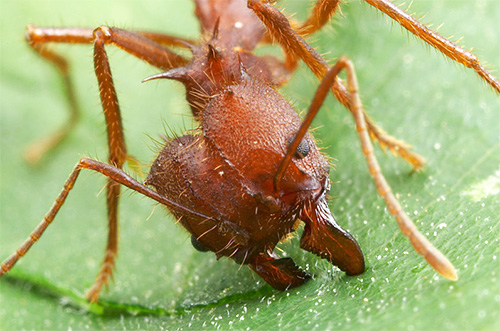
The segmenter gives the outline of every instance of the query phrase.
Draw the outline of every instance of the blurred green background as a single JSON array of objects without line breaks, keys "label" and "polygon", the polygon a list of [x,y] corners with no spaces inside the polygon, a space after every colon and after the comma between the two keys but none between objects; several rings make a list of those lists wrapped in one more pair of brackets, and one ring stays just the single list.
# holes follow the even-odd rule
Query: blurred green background
[{"label": "blurred green background", "polygon": [[[316,134],[325,153],[334,158],[331,207],[341,225],[357,237],[366,257],[367,271],[359,277],[347,277],[328,263],[299,249],[298,237],[280,247],[315,278],[303,287],[282,293],[273,290],[249,270],[225,259],[216,262],[213,254],[202,254],[192,249],[188,234],[161,208],[142,196],[124,191],[121,206],[120,252],[115,280],[99,305],[86,306],[82,293],[92,284],[102,257],[106,234],[105,208],[102,190],[105,181],[100,175],[84,171],[55,222],[24,259],[0,283],[0,329],[187,329],[392,329],[397,330],[444,329],[499,329],[500,304],[499,256],[500,154],[500,106],[498,96],[473,73],[438,54],[365,3],[350,0],[329,26],[310,40],[328,60],[346,54],[356,66],[363,101],[371,116],[387,131],[411,144],[429,160],[424,171],[410,175],[410,166],[377,150],[382,169],[402,203],[424,233],[453,261],[461,277],[455,284],[438,277],[411,248],[389,216],[369,177],[350,115],[331,98],[315,120]],[[92,63],[91,46],[57,46],[70,59],[83,117],[70,138],[37,167],[29,167],[22,157],[22,150],[63,123],[67,113],[60,81],[53,68],[35,55],[23,40],[26,25],[96,27],[103,24],[131,29],[149,29],[195,38],[199,35],[192,4],[185,0],[107,1],[25,1],[3,0],[0,4],[0,177],[0,259],[9,256],[43,218],[79,157],[88,156],[106,160],[105,130]],[[165,81],[141,84],[142,79],[159,71],[116,49],[108,48],[123,114],[128,150],[146,165],[155,159],[153,139],[165,132],[164,122],[177,133],[193,126],[180,84]],[[447,36],[464,37],[462,44],[475,48],[476,54],[498,72],[500,65],[500,5],[497,0],[471,1],[459,0],[430,1],[413,1],[412,11],[427,15],[423,22],[431,22]],[[299,111],[307,107],[318,84],[312,74],[302,67],[283,91]],[[288,1],[283,8],[304,20],[310,1]]]}]

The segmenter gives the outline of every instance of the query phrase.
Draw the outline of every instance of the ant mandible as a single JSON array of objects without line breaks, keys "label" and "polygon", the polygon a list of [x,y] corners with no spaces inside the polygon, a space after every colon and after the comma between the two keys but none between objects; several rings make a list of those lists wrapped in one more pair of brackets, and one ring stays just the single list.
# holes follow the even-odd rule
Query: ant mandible
[{"label": "ant mandible", "polygon": [[[102,287],[112,275],[117,251],[117,213],[120,185],[124,185],[165,205],[191,234],[193,246],[198,250],[215,252],[218,257],[227,256],[242,264],[246,264],[274,288],[283,290],[301,285],[310,277],[289,258],[279,258],[273,251],[277,244],[297,227],[299,220],[305,223],[300,247],[332,262],[350,276],[364,272],[364,259],[357,241],[336,223],[327,205],[327,195],[329,190],[328,165],[307,130],[329,91],[352,113],[370,173],[391,214],[395,217],[403,233],[436,271],[448,279],[457,280],[457,275],[453,266],[416,228],[395,198],[381,172],[373,151],[371,139],[402,157],[417,170],[423,166],[424,159],[410,150],[404,143],[386,134],[366,116],[358,95],[358,86],[353,64],[343,56],[330,69],[325,60],[302,38],[320,30],[338,9],[340,0],[318,0],[307,22],[301,25],[291,22],[266,0],[225,0],[209,1],[195,0],[196,15],[200,21],[205,42],[198,44],[188,40],[158,33],[129,31],[103,26],[94,30],[82,28],[41,28],[28,26],[28,42],[40,55],[57,66],[65,78],[74,104],[65,60],[46,46],[47,42],[94,44],[94,62],[108,133],[109,165],[86,157],[78,162],[52,207],[28,238],[1,266],[0,275],[7,273],[40,237],[58,212],[82,169],[94,170],[108,176],[107,193],[109,232],[105,256],[96,280],[87,293],[88,300],[97,301]],[[200,127],[196,132],[168,140],[154,163],[143,185],[120,170],[129,158],[126,148],[118,102],[105,49],[105,45],[114,45],[166,72],[144,79],[171,79],[181,82],[186,87],[186,98]],[[387,0],[366,0],[370,4],[385,13],[414,34],[452,59],[475,70],[493,89],[500,93],[500,83],[480,65],[476,57],[426,27]],[[275,89],[284,83],[297,66],[300,58],[322,81],[303,121]],[[33,148],[30,154],[34,160],[59,143],[71,128],[75,120],[71,120],[61,132]],[[276,42],[284,49],[285,61],[270,56],[258,56],[251,53],[258,43]],[[173,52],[167,47],[185,47],[193,53],[191,61]],[[346,71],[347,81],[342,81],[337,75],[342,71]]]}]

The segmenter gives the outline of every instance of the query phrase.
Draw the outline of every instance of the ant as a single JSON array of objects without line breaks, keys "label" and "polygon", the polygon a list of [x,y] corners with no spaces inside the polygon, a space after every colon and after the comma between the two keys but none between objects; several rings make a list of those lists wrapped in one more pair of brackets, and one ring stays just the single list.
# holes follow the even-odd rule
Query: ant
[{"label": "ant", "polygon": [[[225,256],[247,265],[274,288],[284,290],[301,285],[311,277],[288,258],[280,258],[273,252],[275,245],[296,229],[299,220],[305,223],[300,246],[326,259],[351,276],[364,272],[364,257],[355,239],[337,224],[327,205],[327,195],[330,187],[328,163],[307,131],[327,95],[331,92],[353,115],[364,155],[377,188],[405,235],[435,270],[450,280],[458,279],[454,267],[416,228],[391,192],[374,155],[371,139],[400,156],[417,170],[423,166],[424,158],[409,150],[407,145],[385,133],[365,114],[358,92],[358,85],[354,66],[349,59],[342,57],[331,67],[303,38],[322,28],[339,8],[340,0],[318,0],[310,17],[303,25],[290,21],[269,2],[262,0],[229,0],[210,2],[196,1],[196,14],[201,24],[204,43],[197,43],[190,40],[152,32],[129,31],[103,26],[96,29],[28,27],[28,40],[35,51],[59,68],[64,77],[68,77],[65,60],[48,48],[47,43],[78,43],[94,45],[94,61],[108,133],[109,163],[83,158],[78,162],[52,207],[38,226],[16,252],[3,262],[0,274],[7,273],[40,237],[59,211],[82,169],[93,170],[106,176],[109,231],[105,257],[95,282],[86,295],[90,301],[97,301],[102,288],[112,275],[117,251],[117,215],[120,185],[124,185],[166,206],[191,234],[193,246],[200,251],[213,251],[218,257]],[[199,129],[180,137],[167,139],[145,182],[140,183],[121,170],[126,161],[133,162],[126,150],[119,106],[105,48],[114,45],[165,71],[144,80],[169,79],[182,83],[186,89],[186,98],[194,116],[200,123]],[[472,69],[500,94],[500,83],[478,62],[476,57],[422,25],[388,1],[366,1],[388,15],[410,31],[454,60]],[[321,81],[307,114],[302,120],[276,90],[296,68],[301,59]],[[56,135],[36,146],[31,155],[42,155],[59,143],[74,125],[74,115],[67,126]],[[258,43],[277,43],[285,52],[284,62],[272,56],[257,56],[251,52]],[[172,47],[187,48],[192,54],[191,60],[173,52]],[[339,72],[345,72],[347,80],[340,80]]]}]

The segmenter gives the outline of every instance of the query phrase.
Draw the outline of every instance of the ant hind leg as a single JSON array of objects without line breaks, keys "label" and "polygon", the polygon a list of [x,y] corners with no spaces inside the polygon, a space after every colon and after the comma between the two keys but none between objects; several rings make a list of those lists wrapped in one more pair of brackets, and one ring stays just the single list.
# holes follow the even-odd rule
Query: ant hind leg
[{"label": "ant hind leg", "polygon": [[69,117],[63,125],[56,131],[47,136],[32,143],[25,149],[24,154],[26,161],[32,165],[38,164],[44,155],[45,155],[60,145],[72,130],[78,121],[80,112],[73,83],[69,74],[68,64],[65,58],[49,49],[48,48],[38,44],[29,43],[34,51],[43,58],[54,65],[59,71],[65,91],[70,113]]},{"label": "ant hind leg", "polygon": [[366,2],[381,11],[397,22],[403,27],[416,36],[446,56],[468,68],[471,68],[500,95],[500,83],[479,61],[477,56],[465,50],[453,42],[442,36],[417,20],[389,0],[366,0]]}]

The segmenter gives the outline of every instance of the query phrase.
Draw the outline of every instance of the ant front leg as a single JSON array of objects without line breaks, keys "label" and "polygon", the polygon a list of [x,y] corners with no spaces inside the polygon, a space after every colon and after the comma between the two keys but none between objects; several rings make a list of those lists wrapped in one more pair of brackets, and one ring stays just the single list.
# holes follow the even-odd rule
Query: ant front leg
[{"label": "ant front leg", "polygon": [[[108,57],[104,48],[105,44],[114,43],[142,59],[153,62],[156,66],[166,70],[170,68],[185,64],[184,59],[172,53],[170,58],[161,58],[165,53],[163,48],[147,48],[151,42],[141,36],[127,31],[103,26],[94,31],[94,66],[99,86],[101,102],[106,120],[108,137],[109,159],[110,164],[121,169],[127,157],[126,147],[123,132],[120,109],[110,69]],[[103,285],[107,285],[109,279],[112,275],[116,256],[118,251],[118,204],[120,192],[120,185],[109,177],[106,188],[107,192],[108,220],[109,232],[105,256],[100,270],[94,283],[87,293],[87,298],[91,301],[96,301]],[[139,47],[146,48],[145,51]]]},{"label": "ant front leg", "polygon": [[378,192],[384,199],[389,211],[397,221],[401,231],[410,241],[416,251],[426,259],[430,266],[434,268],[437,272],[447,279],[454,280],[458,279],[455,269],[451,262],[420,233],[413,222],[408,216],[394,195],[383,174],[373,151],[373,147],[368,132],[368,127],[364,116],[361,102],[358,92],[358,83],[353,64],[346,58],[342,57],[332,69],[325,77],[318,90],[333,83],[331,78],[335,73],[335,67],[347,70],[348,88],[351,98],[351,105],[356,127],[361,144],[362,151],[365,156],[370,174],[374,181]]},{"label": "ant front leg", "polygon": [[[28,37],[32,46],[43,56],[48,59],[53,58],[53,62],[63,67],[61,58],[53,56],[53,52],[44,51],[43,45],[49,42],[68,43],[94,43],[94,67],[99,86],[101,102],[106,122],[110,164],[121,169],[128,156],[126,148],[119,104],[111,73],[108,57],[104,46],[112,44],[145,61],[156,67],[166,70],[187,64],[187,60],[139,34],[120,29],[103,26],[94,30],[82,28],[39,28],[28,26]],[[109,178],[107,185],[108,226],[109,230],[105,255],[102,265],[95,282],[86,295],[90,301],[96,301],[103,285],[107,284],[112,274],[116,256],[118,251],[118,206],[120,187],[115,181]],[[155,36],[167,43],[169,42],[162,35]]]},{"label": "ant front leg", "polygon": [[[278,187],[283,175],[291,161],[291,158],[308,129],[335,81],[340,71],[345,70],[347,74],[348,91],[350,95],[350,107],[353,111],[356,128],[361,144],[361,148],[367,162],[369,172],[375,183],[378,193],[384,200],[389,211],[396,220],[402,233],[408,238],[416,251],[423,256],[434,269],[445,278],[452,280],[458,279],[455,269],[451,262],[420,233],[414,223],[408,216],[394,195],[383,174],[373,151],[373,146],[369,137],[368,128],[359,96],[357,79],[352,62],[345,57],[341,57],[333,67],[327,72],[318,88],[310,107],[294,139],[288,148],[287,153],[279,166],[274,179],[274,187]],[[324,240],[313,240],[320,235],[316,234],[311,236],[303,247],[314,252],[325,250],[317,248],[329,242]]]}]

